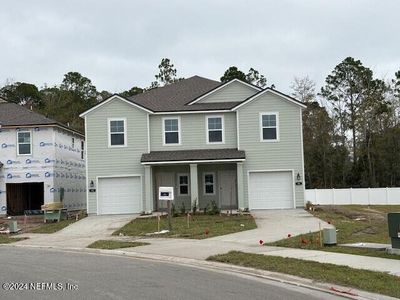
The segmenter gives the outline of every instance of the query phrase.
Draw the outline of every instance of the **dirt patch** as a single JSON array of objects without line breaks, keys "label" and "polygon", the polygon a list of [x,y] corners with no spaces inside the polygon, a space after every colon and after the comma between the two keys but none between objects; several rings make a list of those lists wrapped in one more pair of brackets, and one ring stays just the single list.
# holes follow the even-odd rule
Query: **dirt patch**
[{"label": "dirt patch", "polygon": [[372,235],[377,234],[378,231],[372,227],[371,226],[367,226],[369,227],[366,227],[360,230],[353,232],[354,235],[366,235],[364,234]]},{"label": "dirt patch", "polygon": [[[43,216],[30,216],[25,219],[24,216],[19,216],[17,217],[12,217],[14,218],[12,219],[17,221],[17,228],[22,230],[18,232],[20,233],[25,233],[37,228],[43,225]],[[11,219],[3,218],[1,219],[0,220],[0,228],[8,228],[8,224],[10,220]]]},{"label": "dirt patch", "polygon": [[334,213],[342,216],[351,220],[360,221],[369,221],[386,222],[386,214],[378,210],[370,208],[364,208],[352,209],[351,207],[331,206],[318,206],[318,211],[330,213]]}]

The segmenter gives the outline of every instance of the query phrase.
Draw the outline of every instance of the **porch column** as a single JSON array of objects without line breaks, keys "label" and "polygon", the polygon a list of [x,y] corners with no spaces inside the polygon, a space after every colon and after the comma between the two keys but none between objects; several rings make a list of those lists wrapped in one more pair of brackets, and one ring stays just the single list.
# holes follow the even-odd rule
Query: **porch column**
[{"label": "porch column", "polygon": [[145,194],[145,199],[143,209],[146,212],[152,212],[153,210],[153,188],[152,171],[151,166],[145,165],[145,175],[144,182],[145,188],[144,186]]},{"label": "porch column", "polygon": [[243,163],[239,162],[238,164],[237,162],[237,184],[238,202],[238,208],[239,210],[243,210],[247,207],[245,207],[244,198],[244,190],[243,167]]},{"label": "porch column", "polygon": [[191,202],[192,208],[196,202],[197,208],[199,207],[198,188],[198,171],[197,164],[190,164],[190,184],[191,198]]}]

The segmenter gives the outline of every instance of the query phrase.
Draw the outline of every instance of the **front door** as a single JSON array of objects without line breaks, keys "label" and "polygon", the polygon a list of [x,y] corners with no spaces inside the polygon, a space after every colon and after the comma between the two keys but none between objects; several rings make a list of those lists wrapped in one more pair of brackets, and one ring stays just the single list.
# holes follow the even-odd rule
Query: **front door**
[{"label": "front door", "polygon": [[[171,172],[157,172],[155,178],[155,186],[156,188],[154,202],[155,202],[155,206],[156,211],[162,211],[167,209],[167,201],[159,201],[158,199],[158,195],[159,187],[161,186],[170,187],[174,187],[175,189],[175,173]],[[174,190],[174,194],[176,195],[176,190]]]},{"label": "front door", "polygon": [[236,170],[224,170],[219,172],[219,200],[220,198],[219,205],[222,210],[228,209],[235,209],[238,207],[237,196],[236,178],[237,174],[236,175]]}]

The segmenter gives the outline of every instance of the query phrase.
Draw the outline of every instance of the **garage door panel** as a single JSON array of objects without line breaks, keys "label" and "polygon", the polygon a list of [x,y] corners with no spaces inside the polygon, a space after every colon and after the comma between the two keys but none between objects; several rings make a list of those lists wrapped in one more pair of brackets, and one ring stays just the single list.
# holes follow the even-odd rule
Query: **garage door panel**
[{"label": "garage door panel", "polygon": [[141,204],[142,200],[141,193],[141,182],[140,177],[136,176],[137,177],[126,177],[104,178],[99,178],[98,185],[98,196],[99,214],[120,214],[139,213],[141,210]]},{"label": "garage door panel", "polygon": [[293,194],[293,183],[292,172],[288,171],[284,171],[280,172],[249,172],[249,209],[277,209],[292,208],[294,207]]}]

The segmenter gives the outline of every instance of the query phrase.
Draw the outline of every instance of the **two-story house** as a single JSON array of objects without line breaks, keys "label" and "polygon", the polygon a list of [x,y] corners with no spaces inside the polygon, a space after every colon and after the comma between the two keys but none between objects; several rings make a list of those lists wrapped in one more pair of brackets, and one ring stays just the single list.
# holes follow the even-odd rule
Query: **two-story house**
[{"label": "two-story house", "polygon": [[88,214],[108,214],[150,212],[163,208],[163,202],[157,201],[158,186],[172,186],[175,190],[175,205],[178,209],[183,204],[187,210],[196,205],[200,210],[214,200],[221,209],[275,209],[300,207],[304,206],[302,119],[303,104],[289,96],[270,88],[263,89],[236,79],[223,83],[196,76],[128,98],[114,95],[103,101],[81,115],[85,120],[87,148]]},{"label": "two-story house", "polygon": [[22,214],[27,210],[40,210],[42,204],[61,201],[68,210],[79,210],[86,209],[86,189],[84,143],[84,135],[44,116],[16,104],[7,102],[0,99],[0,214],[16,215]]}]

